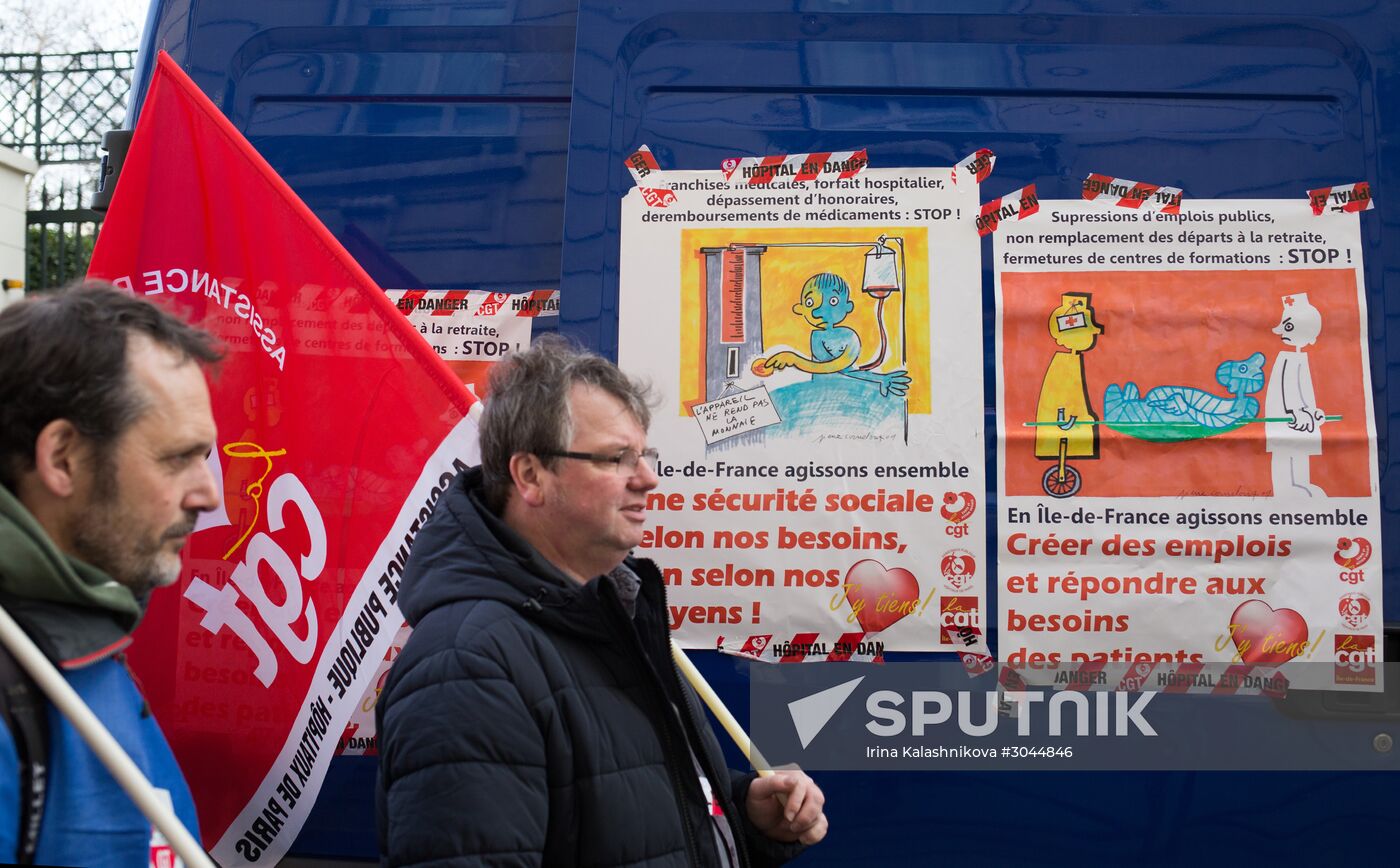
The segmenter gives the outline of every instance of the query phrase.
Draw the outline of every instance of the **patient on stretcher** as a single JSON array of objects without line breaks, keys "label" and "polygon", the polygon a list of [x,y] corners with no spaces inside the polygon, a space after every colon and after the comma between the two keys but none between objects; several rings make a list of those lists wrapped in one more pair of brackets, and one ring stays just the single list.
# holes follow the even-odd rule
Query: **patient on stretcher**
[{"label": "patient on stretcher", "polygon": [[[1195,387],[1175,385],[1156,386],[1142,396],[1136,383],[1108,385],[1104,395],[1104,420],[1111,426],[1117,422],[1199,426],[1202,430],[1195,436],[1206,436],[1239,426],[1259,415],[1259,401],[1249,395],[1259,391],[1264,385],[1264,354],[1256,352],[1244,360],[1224,362],[1217,367],[1216,379],[1231,395],[1225,397]],[[1130,433],[1140,433],[1126,429]]]}]

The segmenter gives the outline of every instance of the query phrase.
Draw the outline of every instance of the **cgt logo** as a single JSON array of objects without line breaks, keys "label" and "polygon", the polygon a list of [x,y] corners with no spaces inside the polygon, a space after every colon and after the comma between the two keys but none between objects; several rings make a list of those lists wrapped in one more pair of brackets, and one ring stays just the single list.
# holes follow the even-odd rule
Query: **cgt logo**
[{"label": "cgt logo", "polygon": [[1364,580],[1364,572],[1361,568],[1368,562],[1372,554],[1372,546],[1368,539],[1360,537],[1352,538],[1341,537],[1338,541],[1333,561],[1342,568],[1338,579],[1349,584],[1357,584]]},{"label": "cgt logo", "polygon": [[945,528],[945,533],[959,540],[970,532],[966,523],[976,510],[976,499],[972,492],[954,492],[948,491],[943,496],[943,504],[940,508],[940,514],[949,522],[949,526]]},{"label": "cgt logo", "polygon": [[1341,597],[1339,603],[1339,613],[1343,622],[1351,629],[1364,629],[1368,621],[1371,610],[1371,605],[1368,597],[1360,593],[1350,593]]},{"label": "cgt logo", "polygon": [[967,630],[982,631],[978,598],[973,596],[945,596],[940,599],[940,641],[944,644],[952,644],[954,637]]},{"label": "cgt logo", "polygon": [[760,659],[770,643],[772,638],[772,634],[751,635],[737,653],[748,655]]},{"label": "cgt logo", "polygon": [[[220,482],[219,503],[223,503],[224,474],[219,462],[220,452],[230,458],[264,462],[260,473],[254,471],[242,493],[251,505],[252,515],[239,517],[244,530],[221,560],[230,561],[242,547],[242,559],[234,567],[230,579],[217,589],[196,575],[185,589],[183,596],[203,612],[199,626],[215,635],[226,627],[253,653],[257,661],[254,676],[266,687],[271,687],[278,673],[278,658],[263,631],[238,603],[246,600],[265,627],[298,664],[309,662],[318,639],[318,616],[312,600],[304,592],[303,583],[317,580],[326,565],[329,542],[321,512],[303,483],[290,471],[276,476],[270,486],[264,486],[277,458],[285,455],[285,450],[267,450],[252,442],[236,442],[211,451],[209,460],[214,478]],[[195,533],[234,526],[223,506],[199,518]],[[275,577],[273,595],[269,595],[263,576]],[[265,513],[265,530],[254,533]],[[297,626],[304,623],[299,636]]]},{"label": "cgt logo", "polygon": [[940,562],[940,570],[945,580],[946,587],[953,592],[960,592],[967,589],[972,583],[976,570],[976,562],[972,553],[964,549],[953,549],[944,554]]},{"label": "cgt logo", "polygon": [[658,188],[640,187],[641,193],[646,205],[653,207],[667,207],[677,201],[677,196],[673,191],[667,188]]},{"label": "cgt logo", "polygon": [[480,306],[474,315],[485,317],[494,316],[498,315],[505,304],[510,298],[509,294],[501,292],[491,292],[482,302]]},{"label": "cgt logo", "polygon": [[1149,676],[1153,669],[1153,664],[1145,663],[1138,663],[1133,665],[1118,686],[1118,690],[1122,691],[1135,692],[1141,691],[1146,684]]},{"label": "cgt logo", "polygon": [[1335,660],[1335,683],[1340,684],[1359,684],[1374,685],[1376,681],[1376,660],[1375,637],[1344,634],[1334,634]]}]

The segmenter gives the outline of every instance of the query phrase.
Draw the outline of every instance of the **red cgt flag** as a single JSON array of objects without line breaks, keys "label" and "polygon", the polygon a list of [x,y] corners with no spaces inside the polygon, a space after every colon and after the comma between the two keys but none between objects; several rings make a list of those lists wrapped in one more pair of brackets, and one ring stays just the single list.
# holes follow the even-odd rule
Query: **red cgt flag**
[{"label": "red cgt flag", "polygon": [[316,797],[339,736],[401,624],[397,588],[409,546],[443,488],[477,456],[474,399],[314,215],[171,59],[162,52],[89,272],[158,302],[220,337],[229,351],[210,387],[219,435],[210,463],[223,488],[223,509],[204,516],[187,546],[178,590],[157,592],[131,652],[132,662],[194,792],[205,844],[221,864],[275,864],[296,837]]}]

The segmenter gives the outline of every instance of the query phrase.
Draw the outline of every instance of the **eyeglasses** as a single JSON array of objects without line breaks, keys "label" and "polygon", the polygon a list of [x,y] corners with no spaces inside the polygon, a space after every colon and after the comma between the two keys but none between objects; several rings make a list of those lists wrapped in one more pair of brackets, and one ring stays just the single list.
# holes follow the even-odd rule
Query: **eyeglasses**
[{"label": "eyeglasses", "polygon": [[556,457],[590,461],[614,465],[619,474],[630,475],[636,472],[640,460],[645,459],[650,468],[655,469],[660,452],[655,448],[647,448],[640,452],[630,447],[626,447],[614,454],[604,454],[569,451],[549,451],[537,453],[542,457]]}]

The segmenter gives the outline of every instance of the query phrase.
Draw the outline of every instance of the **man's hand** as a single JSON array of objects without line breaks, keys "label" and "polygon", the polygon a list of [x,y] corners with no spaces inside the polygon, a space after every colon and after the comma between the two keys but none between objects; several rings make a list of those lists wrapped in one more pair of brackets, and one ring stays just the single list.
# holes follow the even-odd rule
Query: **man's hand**
[{"label": "man's hand", "polygon": [[804,844],[815,844],[824,838],[829,825],[823,811],[824,795],[814,781],[803,772],[787,770],[754,779],[749,787],[745,806],[750,822],[768,837],[784,842],[799,841]]}]

